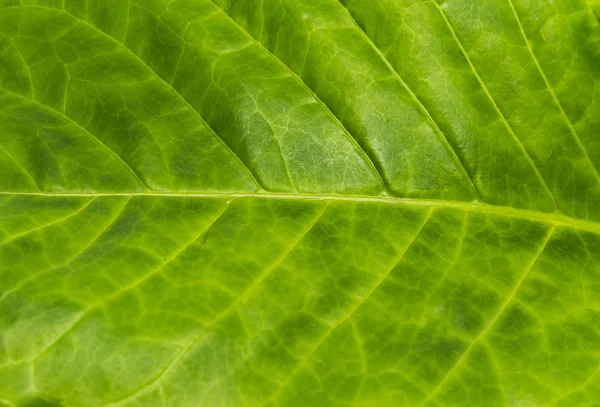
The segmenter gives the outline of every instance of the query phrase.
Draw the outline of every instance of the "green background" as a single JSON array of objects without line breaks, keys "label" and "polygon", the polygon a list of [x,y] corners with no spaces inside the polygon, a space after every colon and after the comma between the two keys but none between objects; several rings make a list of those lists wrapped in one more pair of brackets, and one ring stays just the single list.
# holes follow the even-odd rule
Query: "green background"
[{"label": "green background", "polygon": [[0,0],[0,406],[5,407],[273,407],[278,406],[441,407],[445,406],[518,407],[600,405],[600,30],[597,1],[567,0]]}]

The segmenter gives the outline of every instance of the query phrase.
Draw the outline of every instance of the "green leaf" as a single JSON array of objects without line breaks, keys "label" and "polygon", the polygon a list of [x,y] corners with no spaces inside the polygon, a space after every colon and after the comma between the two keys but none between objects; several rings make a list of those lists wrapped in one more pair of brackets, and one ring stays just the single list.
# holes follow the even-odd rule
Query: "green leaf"
[{"label": "green leaf", "polygon": [[0,0],[0,407],[76,407],[475,406],[592,406],[600,404],[600,30],[598,1],[571,0]]}]

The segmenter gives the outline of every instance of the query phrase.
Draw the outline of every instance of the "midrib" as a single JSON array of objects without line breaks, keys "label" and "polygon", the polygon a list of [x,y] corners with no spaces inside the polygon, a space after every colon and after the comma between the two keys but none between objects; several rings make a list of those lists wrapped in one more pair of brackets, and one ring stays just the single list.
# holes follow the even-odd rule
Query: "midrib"
[{"label": "midrib", "polygon": [[245,198],[268,199],[297,200],[315,200],[339,202],[354,202],[443,208],[449,208],[468,212],[488,214],[502,217],[526,220],[593,232],[600,235],[600,223],[592,221],[570,217],[559,213],[547,213],[530,210],[472,202],[445,200],[404,198],[385,196],[339,195],[290,194],[263,192],[251,193],[211,193],[177,192],[103,193],[44,193],[4,192],[0,191],[0,195],[59,197],[102,197],[121,196],[196,198],[211,198],[228,199]]}]

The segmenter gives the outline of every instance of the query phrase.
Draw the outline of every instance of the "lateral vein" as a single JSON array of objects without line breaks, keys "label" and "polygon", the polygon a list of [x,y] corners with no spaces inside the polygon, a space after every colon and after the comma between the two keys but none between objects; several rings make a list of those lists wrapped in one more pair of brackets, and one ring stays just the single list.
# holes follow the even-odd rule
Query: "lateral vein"
[{"label": "lateral vein", "polygon": [[124,401],[131,400],[141,393],[162,381],[193,347],[197,345],[207,334],[207,329],[214,326],[220,321],[232,312],[237,309],[239,305],[245,301],[249,296],[277,267],[297,246],[314,227],[320,220],[328,208],[329,204],[325,204],[311,223],[301,234],[291,246],[273,263],[262,272],[239,297],[213,319],[203,330],[178,352],[168,365],[160,372],[152,380],[130,394],[105,406],[105,407],[121,405]]},{"label": "lateral vein", "polygon": [[465,175],[477,197],[481,200],[483,199],[472,177],[468,172],[465,166],[441,129],[433,118],[429,111],[400,75],[373,41],[361,27],[354,18],[346,6],[339,0],[337,0],[345,11],[351,21],[358,31],[361,36],[368,42],[371,47],[385,64],[391,73],[400,83],[404,88],[420,110],[423,112],[435,131],[439,136],[441,141],[452,156],[459,168]]},{"label": "lateral vein", "polygon": [[142,65],[160,81],[175,95],[183,102],[186,106],[206,127],[220,144],[235,158],[258,188],[264,189],[257,179],[254,174],[242,160],[214,130],[204,119],[196,109],[192,107],[185,97],[174,88],[168,81],[163,78],[138,55],[120,40],[107,33],[86,20],[79,17],[65,9],[60,9],[49,7],[34,5],[19,5],[15,6],[10,6],[2,8],[4,10],[12,8],[29,8],[49,10],[59,13],[67,14],[77,21],[78,21],[94,30],[113,42],[126,50]]},{"label": "lateral vein", "polygon": [[532,169],[541,182],[542,187],[549,196],[555,208],[559,208],[558,207],[553,194],[538,168],[523,144],[516,134],[514,130],[500,109],[494,98],[472,62],[468,54],[442,7],[434,0],[431,1],[433,3],[445,22],[455,41],[459,47],[471,70],[484,92],[492,104],[494,109],[501,119],[503,123]]},{"label": "lateral vein", "polygon": [[422,406],[434,398],[448,380],[469,354],[476,344],[480,342],[487,334],[507,308],[516,295],[531,272],[539,260],[555,230],[555,226],[551,226],[548,230],[532,260],[521,277],[506,297],[495,314],[491,318],[484,326],[477,336],[471,340],[469,344],[450,368],[434,388],[429,392],[427,396],[418,406]]},{"label": "lateral vein", "polygon": [[[172,255],[156,268],[149,273],[130,284],[118,290],[113,294],[82,310],[77,318],[67,331],[64,332],[47,347],[32,360],[34,361],[38,359],[46,353],[64,337],[76,327],[80,321],[93,310],[108,302],[126,292],[134,288],[158,272],[182,253],[191,245],[198,240],[198,238],[208,231],[212,226],[222,215],[231,202],[227,202],[223,210],[218,215],[202,233],[195,237],[192,241],[181,248],[175,251]],[[126,203],[116,217],[104,228],[102,233],[87,246],[87,248],[92,246],[109,226],[113,224],[123,211],[128,202]],[[68,262],[72,262],[77,256]]]},{"label": "lateral vein", "polygon": [[316,353],[325,342],[330,335],[345,321],[352,317],[355,313],[377,290],[387,279],[392,272],[401,261],[409,250],[413,245],[421,234],[434,211],[433,207],[428,212],[423,222],[414,237],[408,243],[404,249],[400,251],[398,258],[388,270],[377,282],[363,297],[360,301],[353,306],[335,323],[328,328],[325,334],[321,337],[308,355],[300,361],[287,378],[279,387],[275,393],[269,397],[268,401],[272,401],[278,398],[286,387],[291,383],[293,379]]},{"label": "lateral vein", "polygon": [[384,176],[383,172],[378,169],[376,162],[378,162],[377,157],[373,158],[350,132],[330,109],[328,105],[319,98],[319,97],[305,81],[284,62],[259,41],[255,38],[234,19],[219,5],[214,0],[210,0],[223,14],[251,40],[264,51],[276,62],[308,92],[330,117],[343,132],[367,162],[371,168],[386,192],[390,193],[388,183]]},{"label": "lateral vein", "polygon": [[94,197],[81,206],[81,207],[65,216],[55,219],[47,223],[24,231],[11,236],[8,238],[0,242],[0,246],[4,245],[19,238],[29,234],[52,226],[60,223],[78,214],[87,208],[97,197]]},{"label": "lateral vein", "polygon": [[79,129],[89,136],[108,152],[127,169],[140,185],[143,189],[148,190],[148,186],[143,182],[137,173],[119,154],[107,145],[100,139],[94,135],[84,127],[74,120],[62,112],[28,97],[15,93],[0,87],[0,91],[29,102],[65,119]]},{"label": "lateral vein", "polygon": [[540,74],[554,102],[558,108],[578,146],[582,152],[586,160],[591,167],[597,180],[600,182],[600,174],[590,157],[578,134],[557,96],[538,60],[532,48],[512,0],[507,0],[520,30],[522,36],[530,55]]}]

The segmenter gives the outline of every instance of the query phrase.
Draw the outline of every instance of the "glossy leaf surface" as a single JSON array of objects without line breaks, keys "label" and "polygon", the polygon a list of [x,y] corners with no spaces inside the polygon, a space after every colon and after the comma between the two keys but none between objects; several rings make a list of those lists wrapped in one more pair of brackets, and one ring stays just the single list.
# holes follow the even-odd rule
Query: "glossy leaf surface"
[{"label": "glossy leaf surface", "polygon": [[74,407],[477,406],[592,406],[600,403],[600,51],[599,2],[581,0],[0,0],[0,406]]}]

